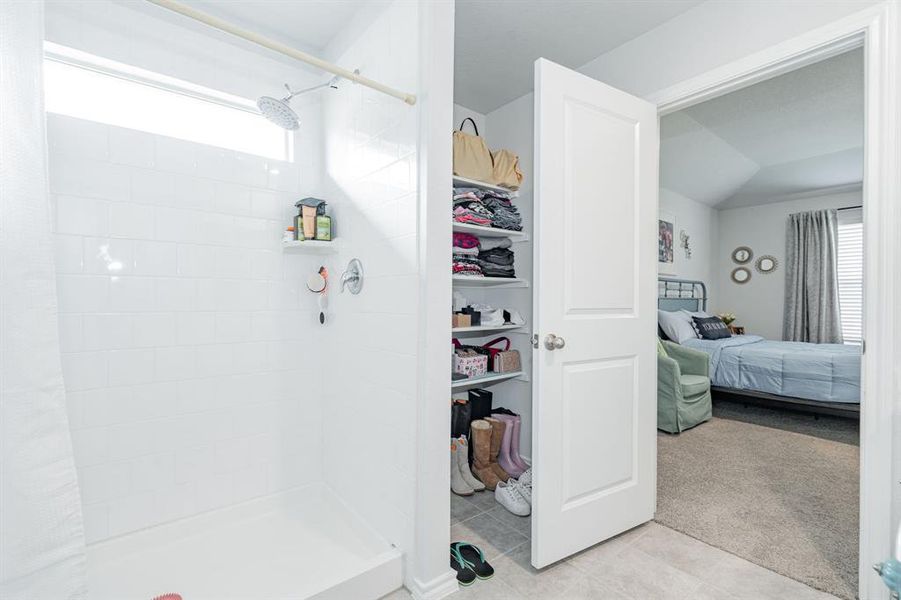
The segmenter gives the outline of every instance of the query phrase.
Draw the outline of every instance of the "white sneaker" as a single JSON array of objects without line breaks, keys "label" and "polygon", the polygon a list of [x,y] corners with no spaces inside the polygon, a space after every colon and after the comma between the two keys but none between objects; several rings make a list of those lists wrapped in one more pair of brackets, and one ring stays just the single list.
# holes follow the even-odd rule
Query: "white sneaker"
[{"label": "white sneaker", "polygon": [[531,507],[532,501],[532,489],[531,485],[524,485],[519,482],[514,482],[512,483],[520,494],[528,503]]},{"label": "white sneaker", "polygon": [[519,487],[512,479],[507,482],[499,482],[495,490],[495,495],[496,501],[514,515],[523,516],[529,515],[531,511],[531,506],[519,490]]},{"label": "white sneaker", "polygon": [[532,468],[528,468],[519,478],[518,483],[524,486],[531,488],[532,484]]}]

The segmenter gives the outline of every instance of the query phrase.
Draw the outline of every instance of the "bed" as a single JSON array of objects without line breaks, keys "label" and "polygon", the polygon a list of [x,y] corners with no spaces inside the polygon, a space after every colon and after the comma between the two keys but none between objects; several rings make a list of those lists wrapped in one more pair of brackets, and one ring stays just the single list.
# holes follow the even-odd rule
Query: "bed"
[{"label": "bed", "polygon": [[[854,418],[859,418],[860,384],[860,347],[837,344],[815,344],[766,340],[756,335],[740,335],[718,340],[694,339],[682,340],[684,346],[703,351],[710,356],[710,375],[714,400],[730,400]],[[658,285],[658,310],[672,312],[684,310],[691,312],[706,312],[706,286],[700,281],[660,278]],[[666,337],[659,328],[660,337]]]}]

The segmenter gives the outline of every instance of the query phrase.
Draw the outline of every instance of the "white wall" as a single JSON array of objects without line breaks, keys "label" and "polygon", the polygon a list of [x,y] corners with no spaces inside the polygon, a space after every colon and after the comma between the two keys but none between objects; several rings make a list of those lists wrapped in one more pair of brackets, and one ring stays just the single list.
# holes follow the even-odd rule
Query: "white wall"
[{"label": "white wall", "polygon": [[[323,436],[325,481],[376,530],[401,549],[411,551],[414,531],[417,394],[418,252],[417,238],[419,108],[361,86],[347,85],[324,98],[323,117],[325,164],[324,198],[332,203],[341,250],[333,270],[332,315],[324,330],[330,351],[327,357],[328,390],[319,401],[325,410]],[[418,4],[399,0],[390,5],[337,61],[360,68],[361,72],[399,90],[418,90]],[[338,293],[338,280],[349,259],[361,258],[365,275],[361,294]]]},{"label": "white wall", "polygon": [[[320,337],[313,296],[302,291],[303,280],[318,264],[315,259],[283,255],[279,241],[301,187],[301,175],[317,171],[308,128],[299,138],[296,163],[284,163],[180,140],[49,114],[50,182],[54,205],[62,357],[88,541],[95,541],[322,478]],[[115,3],[48,4],[48,39],[84,50],[251,97],[271,84],[266,69],[302,79],[305,75],[254,54]],[[157,34],[172,44],[147,46],[142,42]],[[302,108],[318,116],[315,102]]]},{"label": "white wall", "polygon": [[[675,277],[682,279],[701,280],[707,284],[708,310],[716,310],[718,282],[715,277],[714,258],[718,245],[717,210],[709,206],[662,187],[659,192],[659,210],[675,217],[675,230],[674,234],[675,254],[674,259]],[[691,258],[687,257],[681,245],[680,232],[684,231],[690,236]]]},{"label": "white wall", "polygon": [[[487,137],[488,131],[486,119],[486,115],[470,109],[458,104],[453,104],[453,125],[454,129],[459,128],[463,120],[467,118],[472,118],[478,129],[480,136]],[[464,132],[473,133],[471,126],[468,122]]]},{"label": "white wall", "polygon": [[[858,206],[862,203],[862,191],[855,191],[829,195],[813,196],[782,202],[723,210],[718,212],[719,242],[714,260],[719,296],[714,308],[717,312],[726,311],[735,313],[738,317],[735,324],[745,326],[747,333],[760,335],[768,339],[781,340],[784,302],[785,276],[786,229],[788,215],[809,210]],[[751,270],[752,276],[750,282],[740,285],[731,281],[730,273],[737,265],[732,262],[731,253],[737,246],[749,246],[754,254],[754,260],[745,266]],[[753,262],[761,255],[774,255],[779,263],[778,270],[770,274],[760,274],[754,269]]]},{"label": "white wall", "polygon": [[583,65],[579,71],[615,87],[643,97],[810,31],[878,3],[874,0],[838,0],[827,2],[811,2],[807,0],[783,0],[779,2],[760,2],[756,0],[735,0],[727,2],[710,0],[700,4],[640,36]]}]

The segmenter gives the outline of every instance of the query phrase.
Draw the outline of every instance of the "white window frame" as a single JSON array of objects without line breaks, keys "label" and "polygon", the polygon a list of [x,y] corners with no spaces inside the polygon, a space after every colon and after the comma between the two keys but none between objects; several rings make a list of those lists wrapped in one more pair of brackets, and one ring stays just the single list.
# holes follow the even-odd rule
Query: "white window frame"
[{"label": "white window frame", "polygon": [[863,289],[864,264],[863,260],[864,242],[863,215],[861,207],[838,210],[838,231],[837,282],[839,290],[840,311],[844,344],[861,345],[863,334]]},{"label": "white window frame", "polygon": [[[206,87],[183,80],[98,56],[52,42],[44,41],[44,60],[53,61],[111,77],[173,93],[259,116],[261,127],[276,127],[262,118],[254,101],[249,99]],[[294,162],[294,136],[292,132],[285,131],[283,135],[283,147],[276,151],[264,153],[243,149],[238,145],[226,146],[196,138],[181,138],[192,142],[223,147],[236,151],[254,154],[281,161]],[[167,135],[153,130],[133,127],[135,129],[161,135]],[[105,122],[110,125],[123,126],[115,123]]]}]

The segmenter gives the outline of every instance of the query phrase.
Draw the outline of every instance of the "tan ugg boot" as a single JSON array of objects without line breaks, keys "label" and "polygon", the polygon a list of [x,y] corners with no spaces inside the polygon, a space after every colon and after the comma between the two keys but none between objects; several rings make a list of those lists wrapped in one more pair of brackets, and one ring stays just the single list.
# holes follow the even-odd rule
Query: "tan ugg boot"
[{"label": "tan ugg boot", "polygon": [[498,458],[502,444],[503,439],[506,426],[504,422],[493,418],[486,418],[485,420],[490,424],[491,428],[490,457],[490,468],[498,479],[505,482],[511,478],[511,475],[506,472],[498,463]]},{"label": "tan ugg boot", "polygon": [[472,472],[485,486],[488,490],[494,490],[499,482],[498,478],[490,464],[490,457],[493,427],[486,420],[476,420],[471,423],[471,435],[470,440],[473,450],[473,455]]}]

